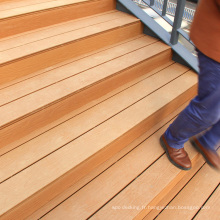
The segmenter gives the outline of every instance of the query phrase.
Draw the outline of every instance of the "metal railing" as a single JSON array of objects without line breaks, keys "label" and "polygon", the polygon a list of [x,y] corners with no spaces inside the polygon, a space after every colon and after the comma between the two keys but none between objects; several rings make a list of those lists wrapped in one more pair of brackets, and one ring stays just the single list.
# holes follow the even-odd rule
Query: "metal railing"
[{"label": "metal railing", "polygon": [[[185,14],[186,14],[186,7],[185,9],[186,0],[178,0],[174,7],[171,7],[173,3],[172,4],[167,0],[141,0],[142,4],[144,4],[149,7],[153,10],[168,23],[172,26],[172,29],[170,43],[173,45],[177,44],[179,38],[179,34],[181,34],[189,43],[193,45],[188,35],[185,31],[181,29],[181,24]],[[168,15],[168,11],[174,13],[174,21],[171,21],[166,15],[167,13]],[[139,0],[137,1],[141,2]],[[131,0],[134,1],[136,0]]]},{"label": "metal railing", "polygon": [[[185,8],[186,0],[177,0],[177,3],[174,8],[173,5],[167,0],[140,0],[142,1],[136,0],[117,0],[117,9],[132,14],[141,20],[144,25],[144,33],[153,37],[159,38],[160,39],[172,48],[173,52],[173,60],[188,66],[198,72],[198,62],[196,57],[183,45],[179,41],[180,34],[186,39],[186,43],[192,46],[189,47],[194,47],[194,46],[190,39],[188,35],[185,31],[181,29],[181,24],[187,9]],[[147,5],[147,6],[153,10],[170,25],[172,26],[171,34],[167,31],[159,24],[149,15],[136,4],[135,2]],[[174,19],[173,21],[167,16],[168,12],[174,14]]]},{"label": "metal railing", "polygon": [[[184,9],[183,20],[184,20],[188,22],[192,22],[194,17],[195,11],[195,10],[185,7]],[[173,3],[168,1],[167,3],[166,14],[173,16],[175,16],[175,15],[177,4]],[[165,15],[164,2],[164,0],[155,0],[155,7],[159,10]],[[143,0],[134,0],[132,1],[143,7],[148,7],[146,3],[145,4]]]}]

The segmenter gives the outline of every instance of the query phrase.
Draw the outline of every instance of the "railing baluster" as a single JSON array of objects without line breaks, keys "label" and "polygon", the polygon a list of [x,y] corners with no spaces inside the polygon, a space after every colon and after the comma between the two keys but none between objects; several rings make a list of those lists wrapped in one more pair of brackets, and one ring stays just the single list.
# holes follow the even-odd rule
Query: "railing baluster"
[{"label": "railing baluster", "polygon": [[177,44],[179,36],[178,28],[179,29],[181,27],[182,19],[184,12],[184,11],[186,0],[178,0],[177,3],[177,5],[175,15],[173,26],[172,32],[171,35],[170,43],[173,45]]},{"label": "railing baluster", "polygon": [[154,0],[150,0],[150,6],[153,6],[154,4]]},{"label": "railing baluster", "polygon": [[162,12],[162,16],[165,16],[166,14],[167,6],[168,0],[164,0],[164,2]]}]

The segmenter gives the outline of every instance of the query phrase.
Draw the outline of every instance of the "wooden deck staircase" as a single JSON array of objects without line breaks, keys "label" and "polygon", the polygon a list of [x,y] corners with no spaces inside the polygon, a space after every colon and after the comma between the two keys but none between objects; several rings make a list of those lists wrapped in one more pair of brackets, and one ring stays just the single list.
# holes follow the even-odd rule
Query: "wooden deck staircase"
[{"label": "wooden deck staircase", "polygon": [[[198,220],[200,216],[210,215],[210,210],[199,209],[190,210],[175,210],[152,208],[156,206],[165,206],[171,202],[174,206],[180,205],[202,206],[213,192],[213,198],[208,203],[213,204],[219,194],[219,175],[208,167],[200,155],[187,143],[186,147],[194,166],[189,172],[182,171],[171,165],[159,143],[160,136],[197,91],[197,76],[192,70],[173,61],[171,48],[158,40],[143,34],[143,25],[137,18],[116,10],[115,0],[0,0],[0,137],[1,141],[0,152],[0,219],[12,220],[29,219],[77,219],[152,219],[156,217],[160,219],[174,219],[178,213],[179,219],[189,219],[196,215]],[[203,193],[193,191],[202,180]]]}]

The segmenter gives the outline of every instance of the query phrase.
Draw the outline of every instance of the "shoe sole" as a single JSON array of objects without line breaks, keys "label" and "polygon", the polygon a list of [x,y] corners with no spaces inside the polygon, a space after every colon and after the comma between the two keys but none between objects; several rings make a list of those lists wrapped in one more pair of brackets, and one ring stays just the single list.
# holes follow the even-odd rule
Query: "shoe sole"
[{"label": "shoe sole", "polygon": [[164,149],[169,160],[173,165],[182,170],[189,170],[192,168],[187,168],[183,167],[176,163],[171,159],[167,149],[166,145],[163,140],[161,136],[160,141],[160,143],[163,149]]}]

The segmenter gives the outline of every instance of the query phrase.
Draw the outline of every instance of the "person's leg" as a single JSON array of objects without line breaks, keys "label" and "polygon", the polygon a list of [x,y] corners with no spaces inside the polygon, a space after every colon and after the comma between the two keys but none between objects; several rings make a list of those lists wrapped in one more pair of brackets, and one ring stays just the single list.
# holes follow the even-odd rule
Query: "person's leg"
[{"label": "person's leg", "polygon": [[210,130],[209,130],[204,134],[200,136],[191,138],[191,140],[190,140],[193,146],[201,153],[208,164],[213,167],[217,169],[220,169],[220,158],[217,152],[216,151],[220,144],[220,121],[218,121],[215,125],[214,124]]},{"label": "person's leg", "polygon": [[[207,57],[199,51],[198,53],[199,63],[200,67],[199,82],[198,96],[193,99],[183,112],[181,112],[177,119],[171,124],[165,133],[166,140],[170,147],[178,149],[183,148],[184,143],[191,137],[205,130],[215,124],[220,120],[220,63],[217,62]],[[208,142],[212,137],[208,132]]]},{"label": "person's leg", "polygon": [[214,126],[203,135],[202,136],[198,138],[198,140],[201,144],[203,146],[208,149],[212,150],[216,150],[219,146],[220,148],[220,121],[218,121]]},{"label": "person's leg", "polygon": [[[220,120],[220,63],[217,62],[209,58],[200,52],[198,50],[199,66],[200,66],[198,94],[190,103],[180,114],[177,118],[169,127],[166,131],[161,137],[160,141],[162,146],[165,150],[167,154],[168,158],[173,164],[181,169],[187,170],[191,168],[191,163],[189,158],[183,147],[185,142],[191,137],[209,128],[213,127],[209,132],[207,132],[203,139],[209,142],[209,147],[213,144],[210,142],[216,142],[216,140],[212,138],[217,136],[214,134],[216,133],[218,137],[219,132],[218,127],[214,125]],[[215,157],[215,163],[216,167],[219,166],[219,157],[215,152],[215,155],[208,152],[211,159]],[[215,133],[211,132],[214,131]]]}]

